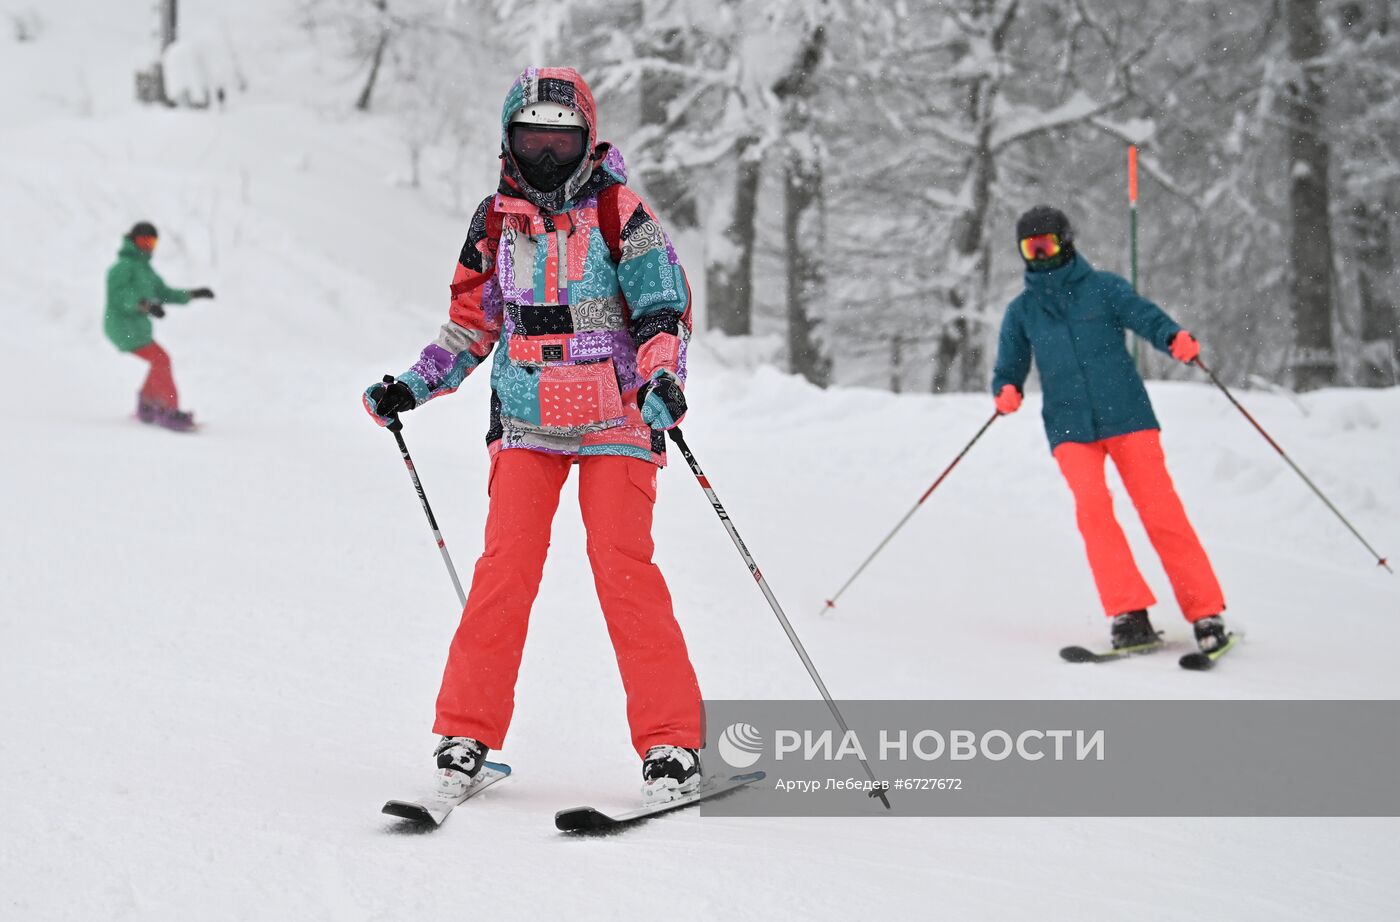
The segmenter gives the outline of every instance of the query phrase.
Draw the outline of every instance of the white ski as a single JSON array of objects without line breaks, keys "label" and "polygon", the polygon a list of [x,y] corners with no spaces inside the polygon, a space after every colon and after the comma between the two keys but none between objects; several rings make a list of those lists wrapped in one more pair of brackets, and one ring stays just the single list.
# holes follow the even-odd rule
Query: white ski
[{"label": "white ski", "polygon": [[512,770],[508,764],[486,761],[470,786],[463,790],[455,783],[449,780],[433,791],[415,800],[389,800],[382,808],[382,813],[419,823],[430,823],[439,827],[455,807],[477,795],[488,787],[510,775]]}]

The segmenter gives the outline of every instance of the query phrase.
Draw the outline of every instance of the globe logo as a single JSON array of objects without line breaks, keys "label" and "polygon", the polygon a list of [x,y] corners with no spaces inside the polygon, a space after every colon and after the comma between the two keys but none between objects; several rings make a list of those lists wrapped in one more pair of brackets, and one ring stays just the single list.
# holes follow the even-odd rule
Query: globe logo
[{"label": "globe logo", "polygon": [[754,726],[746,723],[734,723],[727,727],[719,738],[717,747],[721,756],[730,766],[740,769],[747,768],[755,764],[762,755],[763,741],[761,734]]}]

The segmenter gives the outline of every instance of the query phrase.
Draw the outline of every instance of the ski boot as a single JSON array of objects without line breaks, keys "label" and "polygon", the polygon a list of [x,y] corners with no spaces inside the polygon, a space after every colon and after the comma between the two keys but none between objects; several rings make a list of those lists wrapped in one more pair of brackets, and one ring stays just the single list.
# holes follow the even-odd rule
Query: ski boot
[{"label": "ski boot", "polygon": [[698,791],[702,780],[701,767],[697,750],[667,745],[650,747],[644,758],[642,795],[644,804],[659,804],[673,801]]},{"label": "ski boot", "polygon": [[466,737],[451,737],[443,736],[434,751],[438,771],[437,782],[439,792],[448,797],[459,797],[473,784],[485,762],[488,748],[476,740]]},{"label": "ski boot", "polygon": [[1231,636],[1220,615],[1213,615],[1196,621],[1193,625],[1194,634],[1200,651],[1204,653],[1211,653],[1226,644]]},{"label": "ski boot", "polygon": [[1112,645],[1115,650],[1149,645],[1159,642],[1159,635],[1152,627],[1146,609],[1139,609],[1115,616],[1111,626]]}]

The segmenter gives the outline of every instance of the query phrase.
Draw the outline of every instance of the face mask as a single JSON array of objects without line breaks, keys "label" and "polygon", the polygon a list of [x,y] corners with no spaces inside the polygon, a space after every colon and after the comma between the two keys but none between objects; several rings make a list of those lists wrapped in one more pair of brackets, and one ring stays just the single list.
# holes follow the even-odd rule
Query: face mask
[{"label": "face mask", "polygon": [[540,192],[552,192],[563,186],[576,170],[583,159],[586,139],[582,129],[570,127],[537,126],[528,124],[511,125],[510,136],[511,152],[523,177],[530,186]]},{"label": "face mask", "polygon": [[581,158],[561,164],[554,160],[553,155],[547,155],[536,163],[517,162],[523,177],[530,186],[540,192],[547,193],[555,191],[564,185],[573,174],[582,160]]}]

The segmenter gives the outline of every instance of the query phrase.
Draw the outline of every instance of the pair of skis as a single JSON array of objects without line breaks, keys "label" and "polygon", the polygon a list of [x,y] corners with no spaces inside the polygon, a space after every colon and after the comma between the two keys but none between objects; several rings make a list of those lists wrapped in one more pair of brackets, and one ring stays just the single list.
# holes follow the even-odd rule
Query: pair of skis
[{"label": "pair of skis", "polygon": [[[733,792],[766,776],[764,772],[758,771],[705,782],[696,792],[671,801],[644,806],[628,812],[610,815],[588,805],[559,811],[555,816],[555,825],[560,831],[584,835],[619,831],[656,816],[680,810]],[[511,774],[511,768],[507,764],[487,761],[473,784],[463,792],[449,795],[437,790],[417,800],[389,800],[382,809],[383,813],[403,819],[414,824],[434,828],[441,825],[455,808]]]},{"label": "pair of skis", "polygon": [[[1160,637],[1152,642],[1115,649],[1096,651],[1080,646],[1071,646],[1061,649],[1060,655],[1065,661],[1078,663],[1085,662],[1100,663],[1117,661],[1133,656],[1156,652],[1168,646]],[[1185,654],[1178,660],[1181,668],[1194,671],[1205,671],[1213,668],[1220,659],[1240,642],[1242,635],[1231,632],[1224,644],[1209,652],[1197,651]]]}]

